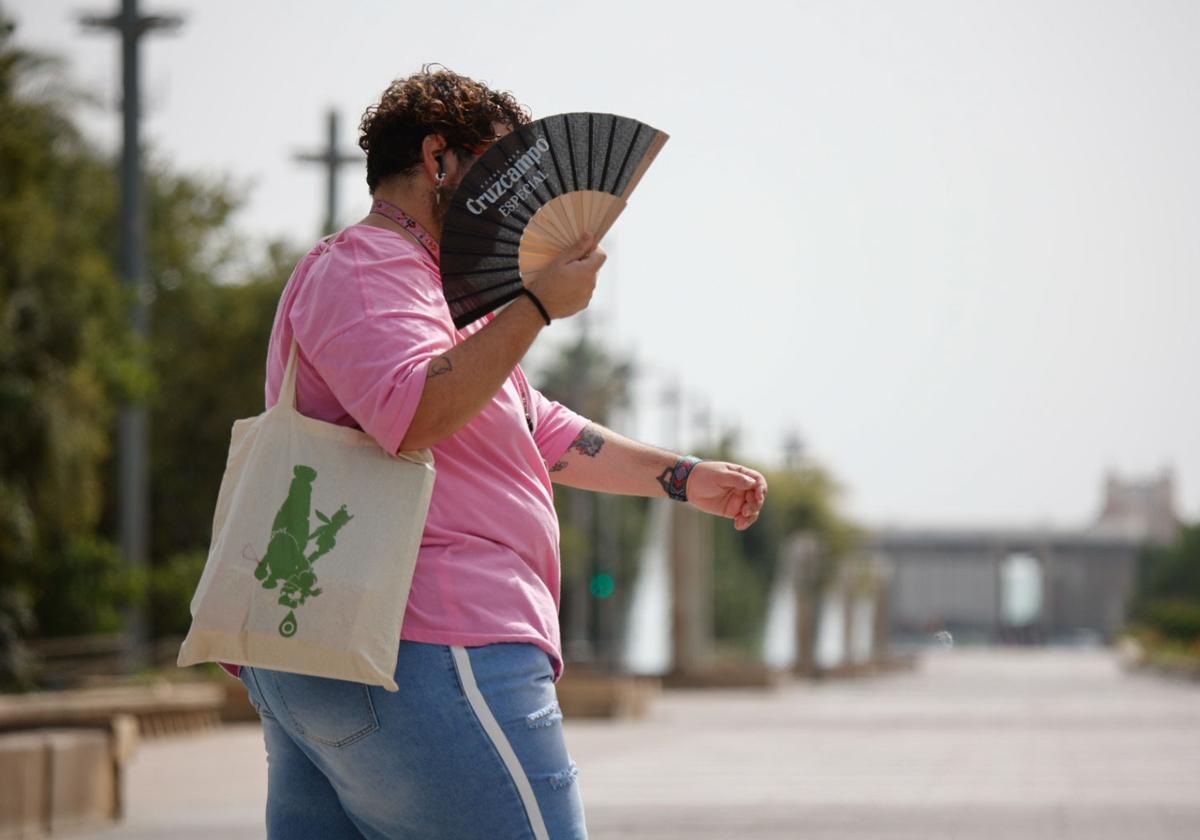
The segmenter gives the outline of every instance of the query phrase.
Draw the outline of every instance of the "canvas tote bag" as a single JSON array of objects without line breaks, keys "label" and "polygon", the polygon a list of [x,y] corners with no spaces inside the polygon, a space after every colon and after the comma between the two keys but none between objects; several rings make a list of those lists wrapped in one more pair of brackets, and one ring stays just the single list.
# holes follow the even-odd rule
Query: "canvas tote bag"
[{"label": "canvas tote bag", "polygon": [[361,682],[398,690],[394,677],[402,624],[435,477],[434,461],[428,449],[392,456],[365,432],[303,416],[296,409],[297,343],[293,340],[278,402],[261,415],[233,423],[230,451],[218,496],[209,554],[190,606],[192,623],[178,655],[178,666],[217,661]]}]

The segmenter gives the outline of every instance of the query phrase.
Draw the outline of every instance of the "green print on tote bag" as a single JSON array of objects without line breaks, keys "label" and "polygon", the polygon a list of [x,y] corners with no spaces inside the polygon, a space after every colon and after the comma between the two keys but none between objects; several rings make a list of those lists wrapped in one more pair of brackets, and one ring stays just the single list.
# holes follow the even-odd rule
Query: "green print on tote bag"
[{"label": "green print on tote bag", "polygon": [[[254,574],[264,589],[274,589],[282,583],[278,603],[291,608],[279,625],[279,633],[285,637],[292,637],[298,629],[294,608],[321,594],[313,564],[334,548],[336,534],[354,517],[348,513],[345,503],[331,518],[317,510],[316,515],[322,524],[310,532],[310,515],[312,500],[312,485],[318,474],[314,468],[302,464],[295,466],[287,497],[275,517],[267,552],[257,563]],[[305,552],[312,541],[316,541],[316,549],[306,557]]]}]

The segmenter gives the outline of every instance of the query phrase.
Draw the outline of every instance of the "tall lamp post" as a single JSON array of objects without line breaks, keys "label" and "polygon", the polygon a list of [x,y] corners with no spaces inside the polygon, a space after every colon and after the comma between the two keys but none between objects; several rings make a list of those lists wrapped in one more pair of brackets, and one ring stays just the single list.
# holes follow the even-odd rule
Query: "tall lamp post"
[{"label": "tall lamp post", "polygon": [[[123,89],[123,143],[120,171],[121,204],[120,227],[120,273],[125,284],[132,293],[131,328],[136,337],[144,341],[148,335],[150,289],[146,279],[144,253],[145,227],[139,132],[140,124],[139,48],[141,37],[155,30],[176,30],[183,22],[179,16],[139,15],[137,0],[122,0],[120,10],[110,16],[84,15],[79,19],[86,30],[113,30],[121,36]],[[128,568],[143,573],[147,566],[149,519],[147,416],[145,405],[131,403],[121,407],[118,432],[119,537],[121,550]],[[129,641],[123,653],[123,667],[128,673],[145,665],[148,633],[147,620],[143,604],[135,603],[128,608],[125,615]]]}]

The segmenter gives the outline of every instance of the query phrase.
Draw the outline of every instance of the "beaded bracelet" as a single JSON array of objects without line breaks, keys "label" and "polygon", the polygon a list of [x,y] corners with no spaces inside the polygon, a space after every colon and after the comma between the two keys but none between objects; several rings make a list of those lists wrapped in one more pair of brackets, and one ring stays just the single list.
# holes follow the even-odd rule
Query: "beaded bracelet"
[{"label": "beaded bracelet", "polygon": [[658,479],[668,497],[674,500],[687,502],[686,488],[688,479],[694,466],[703,460],[691,455],[681,457],[672,468],[665,469]]}]

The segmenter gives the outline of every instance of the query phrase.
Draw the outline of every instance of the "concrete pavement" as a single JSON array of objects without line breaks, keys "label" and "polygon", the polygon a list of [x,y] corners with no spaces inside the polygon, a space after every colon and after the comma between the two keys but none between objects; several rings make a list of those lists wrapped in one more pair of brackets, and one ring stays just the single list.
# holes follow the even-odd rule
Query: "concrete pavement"
[{"label": "concrete pavement", "polygon": [[[932,653],[916,672],[857,680],[791,684],[775,692],[721,691],[669,692],[653,705],[649,718],[635,722],[566,721],[567,746],[576,762],[593,840],[664,840],[671,838],[862,840],[970,839],[1177,840],[1200,837],[1200,686],[1123,673],[1107,650],[956,650]],[[73,835],[78,840],[261,840],[266,768],[259,728],[253,724],[227,727],[219,733],[145,742],[128,770],[128,820],[113,830]]]}]

